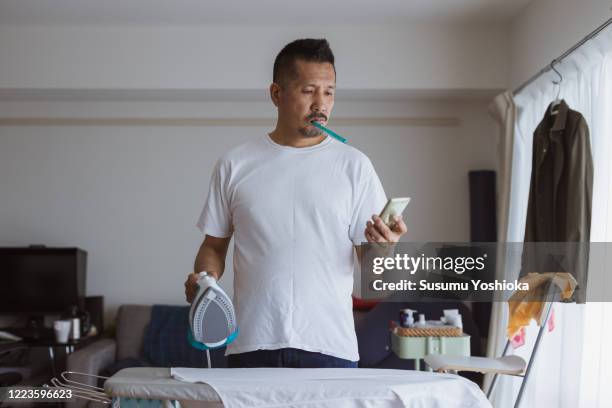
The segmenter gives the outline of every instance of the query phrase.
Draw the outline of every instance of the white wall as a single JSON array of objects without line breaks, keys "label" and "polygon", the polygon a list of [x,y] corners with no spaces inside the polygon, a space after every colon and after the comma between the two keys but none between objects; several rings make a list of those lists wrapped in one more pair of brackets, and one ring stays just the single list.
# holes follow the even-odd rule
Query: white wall
[{"label": "white wall", "polygon": [[405,24],[401,26],[284,27],[280,26],[122,27],[40,27],[0,26],[0,89],[189,89],[266,89],[270,81],[274,58],[283,45],[295,39],[308,36],[328,38],[337,58],[338,84],[339,89],[503,89],[507,79],[507,29],[501,25],[471,26]]},{"label": "white wall", "polygon": [[[201,210],[212,166],[219,156],[233,146],[273,129],[275,112],[265,96],[275,55],[285,43],[300,37],[328,37],[336,56],[339,92],[334,116],[346,119],[372,117],[417,117],[458,118],[459,126],[383,126],[334,126],[372,158],[389,196],[408,195],[414,198],[406,213],[409,228],[408,241],[438,240],[469,240],[468,170],[495,167],[496,128],[486,112],[486,99],[447,99],[489,95],[508,85],[508,26],[500,25],[407,24],[402,26],[283,27],[279,26],[119,27],[65,26],[0,26],[0,245],[24,245],[35,243],[57,246],[80,246],[89,252],[88,294],[105,295],[109,318],[121,303],[183,303],[183,284],[202,238],[194,225]],[[6,119],[31,118],[127,118],[267,118],[270,126],[9,126]],[[232,273],[230,261],[222,285],[232,293]],[[406,99],[416,97],[448,97],[439,101]]]},{"label": "white wall", "polygon": [[612,0],[589,0],[585,1],[571,0],[534,0],[512,23],[510,31],[510,80],[512,87],[516,87],[528,79],[608,19],[612,17]]},{"label": "white wall", "polygon": [[[271,103],[150,103],[70,102],[30,103],[4,102],[0,107],[5,116],[23,117],[28,115],[65,116],[105,116],[111,111],[155,117],[161,113],[197,112],[210,117],[237,115],[271,118],[270,127],[155,127],[0,126],[0,246],[40,243],[53,246],[80,246],[89,252],[88,294],[105,295],[109,319],[121,303],[183,303],[183,282],[192,265],[201,237],[194,225],[200,212],[213,164],[221,154],[232,147],[272,129],[274,113]],[[461,121],[457,127],[335,127],[355,145],[371,157],[389,196],[408,195],[414,199],[405,214],[409,229],[407,240],[469,240],[468,182],[467,173],[471,169],[495,168],[496,128],[486,112],[486,103],[476,101],[397,101],[391,102],[337,102],[334,115],[343,117],[386,116],[455,117]],[[230,260],[222,285],[231,293],[232,273]]]}]

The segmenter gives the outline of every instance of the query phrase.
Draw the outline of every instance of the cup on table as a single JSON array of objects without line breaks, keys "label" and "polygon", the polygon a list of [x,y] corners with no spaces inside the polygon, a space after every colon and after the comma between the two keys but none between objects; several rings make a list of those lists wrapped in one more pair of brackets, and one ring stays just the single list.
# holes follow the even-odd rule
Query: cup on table
[{"label": "cup on table", "polygon": [[71,327],[72,322],[69,320],[58,320],[54,322],[53,326],[54,328],[56,341],[59,343],[67,343],[69,338]]}]

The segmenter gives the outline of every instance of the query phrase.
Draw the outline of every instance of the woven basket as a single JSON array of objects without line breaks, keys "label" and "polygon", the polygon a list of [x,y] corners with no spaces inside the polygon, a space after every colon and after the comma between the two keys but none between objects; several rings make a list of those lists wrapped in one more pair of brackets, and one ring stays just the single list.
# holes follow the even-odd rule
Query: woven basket
[{"label": "woven basket", "polygon": [[413,328],[396,327],[391,330],[399,336],[408,337],[459,337],[463,335],[462,329],[458,327],[449,326],[443,327],[435,327]]}]

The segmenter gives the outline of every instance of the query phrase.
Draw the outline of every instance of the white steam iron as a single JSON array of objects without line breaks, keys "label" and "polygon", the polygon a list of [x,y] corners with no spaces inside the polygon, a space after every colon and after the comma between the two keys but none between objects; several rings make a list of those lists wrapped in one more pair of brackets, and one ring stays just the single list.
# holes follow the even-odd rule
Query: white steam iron
[{"label": "white steam iron", "polygon": [[218,284],[215,278],[205,272],[200,272],[198,282],[199,289],[192,303],[189,313],[189,323],[190,329],[188,335],[189,342],[194,347],[201,350],[207,350],[224,347],[231,343],[237,336],[239,331],[237,326],[234,308],[231,300],[228,296]]}]

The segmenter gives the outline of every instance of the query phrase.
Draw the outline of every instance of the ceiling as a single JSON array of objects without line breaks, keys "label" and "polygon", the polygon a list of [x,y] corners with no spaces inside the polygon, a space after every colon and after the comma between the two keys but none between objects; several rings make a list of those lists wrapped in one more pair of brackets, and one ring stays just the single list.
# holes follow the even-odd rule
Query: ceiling
[{"label": "ceiling", "polygon": [[315,0],[305,1],[283,0],[225,0],[221,1],[205,0],[0,0],[0,25],[94,25],[109,26],[126,25],[147,26],[221,24],[284,25],[375,24],[427,23],[492,24],[509,22],[533,0]]}]

